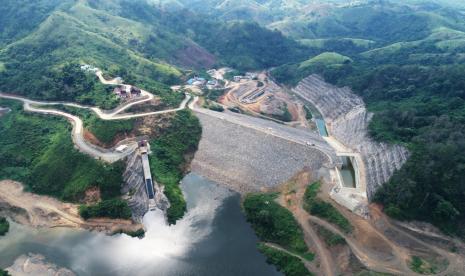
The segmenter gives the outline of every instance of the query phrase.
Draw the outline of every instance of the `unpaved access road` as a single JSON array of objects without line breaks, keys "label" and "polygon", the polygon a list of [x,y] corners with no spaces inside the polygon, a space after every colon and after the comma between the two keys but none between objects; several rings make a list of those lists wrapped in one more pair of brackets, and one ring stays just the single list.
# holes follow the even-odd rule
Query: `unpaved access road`
[{"label": "unpaved access road", "polygon": [[313,228],[310,226],[306,211],[303,208],[303,198],[305,191],[305,183],[308,183],[310,179],[310,173],[306,172],[301,174],[296,178],[290,181],[296,186],[292,187],[293,192],[290,192],[288,196],[285,196],[282,192],[280,197],[277,200],[280,205],[292,212],[303,231],[304,236],[304,240],[308,247],[316,250],[316,256],[320,263],[319,275],[328,276],[334,276],[338,275],[335,263],[330,253]]},{"label": "unpaved access road", "polygon": [[138,145],[134,143],[130,144],[126,150],[122,152],[118,152],[104,149],[105,148],[98,147],[87,142],[84,137],[84,128],[83,121],[78,117],[63,111],[34,107],[40,105],[54,105],[55,103],[42,102],[30,100],[25,98],[4,94],[0,94],[0,98],[19,100],[23,102],[24,110],[26,111],[44,114],[60,116],[64,117],[72,123],[73,129],[71,134],[74,144],[80,151],[93,157],[110,163],[117,161],[125,157],[133,151]]},{"label": "unpaved access road", "polygon": [[[44,106],[63,105],[78,108],[92,110],[101,120],[119,120],[136,118],[154,115],[165,114],[175,112],[186,108],[187,104],[191,98],[188,94],[178,108],[159,111],[134,114],[119,114],[133,106],[152,100],[156,96],[146,91],[142,91],[142,95],[141,99],[121,106],[111,112],[106,112],[100,108],[85,106],[73,103],[59,102],[37,101],[18,96],[0,93],[0,98],[10,99],[22,101],[24,105],[24,110],[31,112],[60,116],[67,118],[73,124],[72,138],[75,145],[80,151],[93,157],[111,163],[115,162],[124,158],[134,151],[137,147],[137,143],[134,142],[127,145],[128,147],[122,152],[118,152],[113,149],[108,150],[91,144],[86,141],[84,137],[84,125],[82,120],[78,117],[62,111],[36,107],[37,106]],[[102,77],[102,73],[98,70],[97,75],[103,84],[112,85],[116,85],[115,81],[107,81]]]},{"label": "unpaved access road", "polygon": [[269,247],[277,250],[282,251],[290,255],[299,259],[309,271],[316,271],[316,265],[301,256],[294,253],[276,244],[272,243],[266,242],[265,245]]},{"label": "unpaved access road", "polygon": [[94,229],[111,233],[115,232],[119,230],[132,231],[143,228],[141,224],[135,224],[128,220],[98,219],[92,219],[85,221],[78,215],[78,204],[64,203],[56,199],[46,196],[42,196],[23,191],[23,185],[13,181],[5,180],[0,182],[0,205],[9,206],[6,210],[21,210],[21,212],[7,211],[3,212],[10,212],[8,215],[18,222],[35,227],[47,227],[52,228],[56,227],[79,228]]},{"label": "unpaved access road", "polygon": [[[336,270],[330,270],[336,268],[336,264],[325,246],[320,245],[320,239],[316,235],[310,223],[313,223],[325,228],[343,237],[346,241],[351,250],[360,262],[367,268],[374,271],[396,275],[421,275],[412,271],[408,264],[415,253],[415,249],[409,246],[413,242],[421,246],[423,251],[429,252],[428,254],[444,257],[449,262],[446,269],[434,275],[462,275],[465,270],[465,260],[461,255],[447,251],[424,241],[420,239],[391,223],[389,218],[379,210],[372,208],[373,215],[376,219],[367,220],[352,213],[340,206],[335,205],[338,210],[350,221],[354,228],[353,232],[349,234],[342,231],[337,227],[327,221],[315,216],[311,215],[303,209],[303,197],[305,192],[306,186],[310,183],[309,179],[303,179],[300,177],[293,180],[292,192],[281,196],[278,201],[282,206],[290,210],[303,229],[304,235],[308,236],[311,242],[308,246],[313,245],[321,264],[324,275],[338,275]],[[398,236],[398,238],[390,239],[389,233]],[[328,195],[323,193],[322,198],[329,200]],[[404,240],[404,243],[398,241],[398,239]],[[329,265],[329,269],[324,267]]]}]

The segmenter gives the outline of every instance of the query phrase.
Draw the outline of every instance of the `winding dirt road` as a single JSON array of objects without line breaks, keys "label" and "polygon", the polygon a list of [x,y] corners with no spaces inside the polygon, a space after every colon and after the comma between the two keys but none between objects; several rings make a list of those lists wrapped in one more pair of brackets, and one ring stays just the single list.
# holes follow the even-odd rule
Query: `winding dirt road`
[{"label": "winding dirt road", "polygon": [[305,267],[310,271],[315,271],[316,269],[316,268],[315,264],[309,261],[301,256],[294,253],[276,244],[267,242],[266,241],[265,245],[269,247],[277,250],[282,251],[288,254],[301,260]]},{"label": "winding dirt road", "polygon": [[[303,198],[308,180],[300,181],[297,179],[293,188],[294,192],[287,196],[282,195],[278,200],[281,205],[291,211],[301,226],[304,233],[306,243],[314,248],[321,263],[321,268],[324,275],[337,275],[336,263],[324,244],[315,232],[310,223],[313,223],[325,228],[343,237],[353,253],[362,264],[367,268],[373,271],[398,275],[421,275],[412,271],[408,265],[414,249],[396,239],[390,239],[387,233],[398,233],[394,235],[405,241],[412,241],[422,246],[425,251],[430,252],[434,255],[441,256],[447,259],[448,265],[445,270],[434,275],[462,275],[465,270],[465,259],[461,255],[449,252],[436,246],[429,244],[421,239],[393,224],[389,218],[379,210],[372,210],[377,221],[367,220],[354,214],[347,216],[348,211],[341,207],[336,205],[340,212],[346,216],[351,222],[355,229],[352,234],[347,234],[332,224],[318,217],[311,215],[303,209]],[[383,226],[380,228],[376,227],[378,224]]]},{"label": "winding dirt road", "polygon": [[[191,98],[187,93],[185,98],[178,108],[159,111],[134,114],[119,114],[133,106],[152,100],[156,97],[148,91],[142,91],[142,99],[121,106],[111,112],[107,112],[97,107],[91,107],[73,103],[61,102],[57,102],[37,101],[18,96],[0,93],[0,98],[18,100],[23,102],[24,110],[31,112],[60,116],[67,118],[73,124],[72,138],[75,145],[80,151],[93,157],[111,163],[115,162],[124,158],[134,151],[137,147],[137,143],[134,142],[127,144],[127,148],[122,152],[118,152],[113,149],[108,150],[91,144],[84,139],[84,125],[82,119],[73,115],[62,111],[51,109],[40,108],[35,106],[44,106],[63,105],[78,108],[92,110],[101,120],[121,120],[175,112],[186,108],[187,104]],[[103,78],[102,73],[98,70],[97,75],[102,83],[108,85],[116,85],[115,80],[107,81]]]},{"label": "winding dirt road", "polygon": [[277,200],[280,205],[292,212],[303,231],[305,244],[306,243],[309,248],[315,248],[317,258],[320,263],[320,274],[326,276],[334,276],[338,275],[334,260],[333,260],[332,256],[313,228],[310,226],[307,213],[303,208],[303,199],[305,191],[305,183],[308,183],[307,178],[310,178],[310,174],[306,173],[301,175],[302,180],[296,179],[296,186],[293,193],[287,197],[282,194]]}]

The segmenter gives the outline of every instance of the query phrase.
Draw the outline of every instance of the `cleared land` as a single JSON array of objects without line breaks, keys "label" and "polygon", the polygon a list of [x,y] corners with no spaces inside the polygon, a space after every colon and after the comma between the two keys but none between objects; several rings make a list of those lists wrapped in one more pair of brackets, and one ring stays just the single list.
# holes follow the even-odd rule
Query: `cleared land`
[{"label": "cleared land", "polygon": [[78,204],[64,203],[56,199],[46,196],[41,196],[23,191],[23,187],[20,183],[6,180],[7,181],[0,181],[0,205],[1,213],[7,215],[17,222],[36,227],[59,227],[80,228],[92,229],[112,233],[120,231],[134,231],[142,228],[142,225],[133,223],[129,220],[99,219],[92,219],[85,221],[78,214]]}]

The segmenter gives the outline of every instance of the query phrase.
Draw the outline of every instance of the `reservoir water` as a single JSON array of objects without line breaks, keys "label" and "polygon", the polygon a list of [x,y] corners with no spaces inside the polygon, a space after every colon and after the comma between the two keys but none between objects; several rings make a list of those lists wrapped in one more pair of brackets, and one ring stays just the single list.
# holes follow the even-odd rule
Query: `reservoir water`
[{"label": "reservoir water", "polygon": [[315,118],[316,125],[320,135],[324,137],[327,137],[328,135],[327,129],[326,128],[325,121],[322,119]]},{"label": "reservoir water", "polygon": [[8,234],[0,239],[0,267],[9,267],[20,254],[37,253],[44,255],[48,261],[70,269],[79,275],[239,275],[282,275],[272,266],[267,264],[264,256],[260,254],[256,248],[257,238],[240,209],[240,196],[206,179],[194,174],[190,174],[184,178],[182,185],[188,205],[188,214],[174,226],[166,226],[162,212],[156,211],[150,212],[143,218],[147,230],[145,239],[132,238],[124,235],[107,236],[99,233],[70,229],[35,229],[12,223]]},{"label": "reservoir water", "polygon": [[353,166],[352,162],[349,156],[341,156],[341,159],[343,163],[341,169],[339,170],[342,180],[344,187],[353,188],[357,187],[356,186],[356,179],[355,170]]}]

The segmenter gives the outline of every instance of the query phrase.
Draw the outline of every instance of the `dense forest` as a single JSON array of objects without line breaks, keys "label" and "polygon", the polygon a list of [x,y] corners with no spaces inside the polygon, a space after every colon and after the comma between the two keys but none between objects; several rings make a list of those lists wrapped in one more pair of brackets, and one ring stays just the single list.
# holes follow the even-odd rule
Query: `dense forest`
[{"label": "dense forest", "polygon": [[[304,68],[297,64],[290,64],[279,67],[273,73],[277,79],[292,85],[309,74],[314,73],[322,74],[327,81],[340,86],[348,86],[363,97],[369,108],[375,115],[369,126],[369,132],[374,139],[387,142],[405,144],[410,150],[412,155],[407,162],[376,195],[376,201],[383,203],[388,214],[398,219],[415,220],[423,220],[431,222],[447,232],[464,236],[465,210],[464,199],[465,182],[462,176],[465,172],[465,156],[458,154],[465,151],[465,82],[463,78],[464,66],[459,62],[458,53],[448,51],[448,61],[435,59],[419,62],[411,58],[411,48],[400,48],[387,60],[382,61],[361,56],[355,57],[354,61],[336,64],[332,62],[320,63]],[[430,43],[430,51],[442,51]],[[429,51],[423,52],[417,49],[416,55],[427,55]]]},{"label": "dense forest", "polygon": [[11,179],[24,183],[27,190],[39,194],[52,196],[68,202],[82,203],[84,199],[86,190],[93,188],[98,188],[102,202],[91,210],[103,208],[98,214],[104,214],[113,216],[127,217],[128,206],[126,202],[113,204],[120,195],[120,189],[123,182],[122,175],[125,166],[121,161],[111,165],[105,164],[86,155],[75,149],[70,134],[71,125],[63,119],[55,117],[45,117],[40,115],[30,114],[23,111],[21,103],[14,101],[0,99],[1,106],[9,106],[13,111],[1,117],[0,123],[0,172],[0,180]]}]

